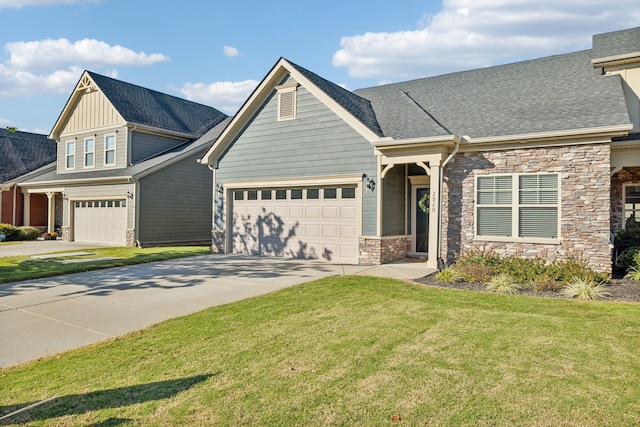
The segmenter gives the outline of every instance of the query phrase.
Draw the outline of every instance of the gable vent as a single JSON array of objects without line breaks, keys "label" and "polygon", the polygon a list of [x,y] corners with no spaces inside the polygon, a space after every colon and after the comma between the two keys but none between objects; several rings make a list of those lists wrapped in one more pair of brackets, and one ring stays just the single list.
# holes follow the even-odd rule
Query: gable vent
[{"label": "gable vent", "polygon": [[296,107],[297,83],[292,85],[287,85],[275,87],[278,93],[278,121],[288,120],[292,120],[296,118]]}]

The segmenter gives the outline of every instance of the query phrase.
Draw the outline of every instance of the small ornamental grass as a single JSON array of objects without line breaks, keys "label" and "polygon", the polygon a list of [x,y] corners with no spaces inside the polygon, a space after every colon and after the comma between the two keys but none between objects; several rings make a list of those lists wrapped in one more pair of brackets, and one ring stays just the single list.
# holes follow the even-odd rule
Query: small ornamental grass
[{"label": "small ornamental grass", "polygon": [[610,295],[610,293],[606,291],[605,287],[602,282],[597,282],[592,279],[576,276],[575,276],[562,288],[561,293],[567,297],[585,300],[593,300],[602,299]]},{"label": "small ornamental grass", "polygon": [[439,281],[443,283],[454,283],[460,281],[462,278],[460,274],[456,268],[452,266],[447,266],[442,270],[437,273],[435,277]]},{"label": "small ornamental grass", "polygon": [[486,289],[491,292],[501,293],[508,294],[515,294],[521,289],[519,285],[515,283],[513,277],[508,274],[504,273],[500,273],[492,278],[488,284],[487,283]]},{"label": "small ornamental grass", "polygon": [[640,282],[640,267],[636,266],[633,266],[628,269],[627,273],[624,277],[624,279],[627,279],[636,282]]}]

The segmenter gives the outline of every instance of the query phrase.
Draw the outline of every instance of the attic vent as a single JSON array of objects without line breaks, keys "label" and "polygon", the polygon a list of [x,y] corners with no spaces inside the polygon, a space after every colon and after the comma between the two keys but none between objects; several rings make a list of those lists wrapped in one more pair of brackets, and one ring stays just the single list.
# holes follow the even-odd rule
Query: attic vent
[{"label": "attic vent", "polygon": [[292,85],[285,85],[276,87],[278,94],[278,121],[291,120],[296,119],[296,107],[297,83]]}]

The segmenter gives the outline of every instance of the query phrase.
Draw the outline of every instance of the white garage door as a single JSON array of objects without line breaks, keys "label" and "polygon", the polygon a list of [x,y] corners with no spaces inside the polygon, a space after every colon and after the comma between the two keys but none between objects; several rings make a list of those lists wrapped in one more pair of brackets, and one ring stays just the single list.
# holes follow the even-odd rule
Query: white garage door
[{"label": "white garage door", "polygon": [[78,201],[74,202],[74,240],[78,242],[106,244],[111,245],[125,245],[126,241],[126,200],[95,200],[91,201]]},{"label": "white garage door", "polygon": [[322,259],[334,262],[354,264],[358,263],[358,204],[356,188],[346,186],[326,188],[302,188],[243,190],[232,191],[233,215],[233,252],[238,253],[271,256],[281,256],[310,259]]}]

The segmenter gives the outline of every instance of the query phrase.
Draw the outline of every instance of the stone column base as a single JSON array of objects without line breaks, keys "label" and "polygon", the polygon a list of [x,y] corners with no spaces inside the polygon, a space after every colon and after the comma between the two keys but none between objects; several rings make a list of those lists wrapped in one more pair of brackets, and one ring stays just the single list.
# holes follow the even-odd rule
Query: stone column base
[{"label": "stone column base", "polygon": [[359,264],[371,264],[378,265],[406,259],[411,242],[411,236],[391,236],[387,237],[359,237]]},{"label": "stone column base", "polygon": [[212,231],[212,241],[211,250],[213,253],[217,253],[222,254],[226,253],[226,233],[223,231]]},{"label": "stone column base", "polygon": [[71,240],[70,227],[66,226],[62,226],[60,229],[61,233],[61,240],[63,241],[70,242]]},{"label": "stone column base", "polygon": [[127,229],[126,232],[125,241],[126,239],[126,246],[134,247],[138,246],[135,238],[135,230],[133,229]]}]

